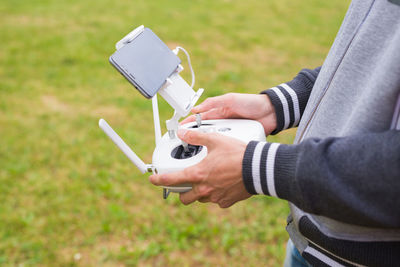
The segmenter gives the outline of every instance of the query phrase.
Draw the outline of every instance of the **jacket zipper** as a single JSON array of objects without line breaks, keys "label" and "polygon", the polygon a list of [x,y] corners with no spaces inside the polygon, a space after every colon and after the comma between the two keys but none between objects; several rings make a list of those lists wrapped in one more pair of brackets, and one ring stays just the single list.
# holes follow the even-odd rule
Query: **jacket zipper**
[{"label": "jacket zipper", "polygon": [[336,67],[334,72],[328,81],[328,82],[323,91],[322,95],[319,99],[311,114],[311,115],[301,133],[297,142],[298,143],[299,143],[303,140],[305,132],[307,131],[315,115],[316,111],[317,111],[331,84],[336,74],[336,73],[340,66],[356,36],[358,35],[359,31],[364,23],[369,14],[372,9],[373,5],[375,4],[375,0],[374,0],[368,10],[365,16],[358,26],[357,27],[355,33],[346,47],[344,52]]},{"label": "jacket zipper", "polygon": [[393,116],[390,129],[393,129],[400,130],[400,93],[399,93],[395,107]]}]

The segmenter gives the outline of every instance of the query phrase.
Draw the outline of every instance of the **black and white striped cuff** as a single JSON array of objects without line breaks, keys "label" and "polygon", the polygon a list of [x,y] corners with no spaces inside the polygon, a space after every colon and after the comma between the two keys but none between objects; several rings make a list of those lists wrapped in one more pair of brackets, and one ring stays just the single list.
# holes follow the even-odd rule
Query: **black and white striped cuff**
[{"label": "black and white striped cuff", "polygon": [[321,68],[319,67],[312,70],[308,69],[302,69],[293,80],[279,85],[268,90],[261,92],[268,95],[275,109],[277,121],[277,128],[271,134],[276,134],[281,131],[289,128],[298,126],[302,115],[306,106],[312,90]]},{"label": "black and white striped cuff", "polygon": [[242,170],[243,180],[246,190],[251,194],[261,194],[273,196],[292,201],[296,201],[303,196],[296,180],[296,164],[299,157],[298,147],[295,145],[290,145],[274,143],[251,141],[247,146],[245,152],[242,165]]},{"label": "black and white striped cuff", "polygon": [[277,197],[277,193],[275,187],[274,173],[275,161],[276,154],[280,144],[276,143],[257,142],[253,141],[248,144],[246,149],[243,161],[243,180],[246,188],[249,193],[254,194],[261,194],[273,196]]},{"label": "black and white striped cuff", "polygon": [[268,95],[273,105],[274,105],[277,118],[277,129],[271,134],[274,134],[280,131],[290,128],[298,126],[301,116],[301,110],[300,106],[299,97],[296,91],[291,88],[287,83],[284,83],[263,92]]}]

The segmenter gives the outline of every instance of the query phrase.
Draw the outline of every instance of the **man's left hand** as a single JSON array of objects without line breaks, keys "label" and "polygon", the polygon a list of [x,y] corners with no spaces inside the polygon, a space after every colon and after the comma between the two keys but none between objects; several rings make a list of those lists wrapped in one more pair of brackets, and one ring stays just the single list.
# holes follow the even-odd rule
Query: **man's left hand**
[{"label": "man's left hand", "polygon": [[150,182],[159,186],[171,186],[186,183],[191,183],[193,187],[191,191],[180,194],[180,199],[183,204],[187,205],[196,201],[217,203],[222,208],[226,208],[231,206],[237,202],[249,198],[251,195],[245,189],[242,178],[242,162],[244,154],[246,148],[246,144],[236,139],[225,136],[215,133],[204,133],[197,131],[183,130],[179,130],[178,135],[181,140],[193,145],[202,145],[207,147],[207,156],[199,163],[195,165],[178,172],[163,174],[155,174],[150,176]]}]

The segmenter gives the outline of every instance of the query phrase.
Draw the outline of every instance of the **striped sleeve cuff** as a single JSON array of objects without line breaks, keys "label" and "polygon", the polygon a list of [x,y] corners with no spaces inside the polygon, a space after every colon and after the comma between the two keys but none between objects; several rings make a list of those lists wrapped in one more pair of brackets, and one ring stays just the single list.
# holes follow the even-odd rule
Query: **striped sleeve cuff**
[{"label": "striped sleeve cuff", "polygon": [[300,191],[295,180],[296,163],[298,154],[296,147],[294,146],[275,143],[259,142],[253,141],[248,144],[245,152],[242,166],[243,180],[246,190],[251,194],[259,194],[277,197],[289,200],[301,197]]},{"label": "striped sleeve cuff", "polygon": [[283,130],[294,127],[297,127],[309,98],[312,88],[319,73],[320,68],[313,69],[315,70],[304,69],[291,81],[266,90],[261,93],[268,95],[275,109],[277,121],[277,128],[271,134],[276,134]]},{"label": "striped sleeve cuff", "polygon": [[290,128],[295,127],[299,124],[300,118],[300,107],[297,93],[287,84],[285,83],[278,86],[272,88],[264,92],[269,96],[271,101],[275,108],[277,120],[277,129],[271,134],[274,134],[286,129]]}]

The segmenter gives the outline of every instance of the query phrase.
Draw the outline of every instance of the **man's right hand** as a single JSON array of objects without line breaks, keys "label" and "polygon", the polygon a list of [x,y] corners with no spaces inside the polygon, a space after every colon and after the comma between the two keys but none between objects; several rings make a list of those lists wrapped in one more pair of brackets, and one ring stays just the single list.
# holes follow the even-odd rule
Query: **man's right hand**
[{"label": "man's right hand", "polygon": [[[264,94],[251,94],[229,93],[224,95],[215,97],[208,98],[202,103],[192,109],[192,113],[201,113],[202,120],[221,119],[250,119],[258,121],[263,125],[266,135],[269,135],[272,131],[276,129],[276,117],[275,110],[268,96]],[[191,122],[196,120],[195,116],[191,115],[182,121],[181,124]]]}]

